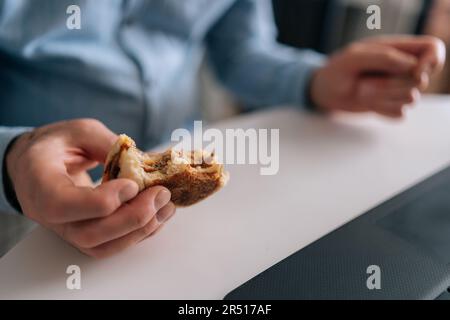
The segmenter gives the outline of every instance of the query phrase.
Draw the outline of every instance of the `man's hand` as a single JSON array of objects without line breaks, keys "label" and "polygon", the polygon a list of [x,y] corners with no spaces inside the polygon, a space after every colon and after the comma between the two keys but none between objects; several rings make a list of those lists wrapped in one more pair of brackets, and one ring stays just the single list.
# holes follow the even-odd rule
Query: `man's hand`
[{"label": "man's hand", "polygon": [[32,132],[22,135],[13,145],[6,157],[7,171],[10,177],[20,204],[25,215],[53,231],[86,254],[95,257],[106,257],[139,242],[155,232],[175,211],[175,207],[170,200],[170,192],[162,187],[149,188],[138,195],[138,187],[135,182],[125,179],[116,179],[95,187],[86,171],[104,161],[109,150],[118,137],[98,121],[86,119],[62,122],[39,128]]},{"label": "man's hand", "polygon": [[341,110],[355,112],[361,112],[372,111],[390,117],[397,118],[403,115],[404,106],[413,103],[419,99],[422,91],[428,86],[430,76],[442,69],[445,59],[445,46],[442,41],[432,37],[392,36],[394,37],[378,37],[358,42],[331,56],[326,66],[318,70],[312,79],[310,95],[313,102],[320,110],[325,111]]}]

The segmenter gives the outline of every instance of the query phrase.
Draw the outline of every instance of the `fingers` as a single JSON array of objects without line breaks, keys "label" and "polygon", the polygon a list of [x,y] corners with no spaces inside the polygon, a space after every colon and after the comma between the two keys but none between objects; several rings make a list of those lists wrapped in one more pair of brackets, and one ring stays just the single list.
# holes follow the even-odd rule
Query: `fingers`
[{"label": "fingers", "polygon": [[[163,222],[159,221],[157,216],[154,216],[145,226],[130,233],[124,236],[109,242],[104,243],[96,247],[88,249],[83,248],[79,249],[84,253],[90,256],[97,258],[103,258],[108,257],[126,249],[144,240],[150,236],[154,235],[164,224]],[[165,221],[173,215],[175,211],[175,207],[171,202],[162,209],[167,212],[163,215],[165,215],[166,219]]]},{"label": "fingers", "polygon": [[121,237],[144,227],[154,218],[156,218],[156,222],[161,223],[165,221],[167,212],[167,206],[170,210],[173,206],[168,205],[171,195],[169,191],[162,187],[155,187],[143,191],[131,201],[123,205],[112,214],[107,217],[73,223],[68,225],[65,231],[64,237],[77,246],[84,248],[92,248]]},{"label": "fingers", "polygon": [[[159,211],[157,215],[158,217],[158,221],[160,221],[167,222],[175,213],[176,209],[175,205],[171,202],[168,203],[168,204]],[[152,232],[152,233],[140,241],[146,240],[145,239],[158,233],[163,228],[165,224],[163,223],[158,226],[156,230]]]},{"label": "fingers", "polygon": [[374,108],[374,112],[375,112],[386,117],[388,117],[394,119],[399,119],[403,117],[404,113],[403,106],[401,106],[391,110],[376,109],[376,112]]},{"label": "fingers", "polygon": [[353,72],[359,74],[371,73],[392,74],[400,75],[411,74],[416,67],[418,62],[417,58],[412,55],[387,46],[383,46],[376,44],[358,43],[353,45],[349,48],[345,57],[344,67]]},{"label": "fingers", "polygon": [[358,100],[372,103],[375,102],[388,100],[389,101],[393,101],[405,104],[413,103],[419,98],[420,94],[418,89],[419,83],[409,78],[399,78],[377,77],[368,77],[360,80],[357,89]]},{"label": "fingers", "polygon": [[326,66],[319,69],[314,74],[311,81],[311,98],[320,110],[326,111],[341,110],[356,112],[374,111],[393,117],[399,117],[403,112],[403,106],[416,102],[420,97],[420,93],[428,87],[431,73],[441,68],[445,58],[445,50],[443,42],[431,37],[416,37],[400,36],[377,38],[358,42],[335,54],[330,58]]},{"label": "fingers", "polygon": [[154,217],[147,225],[142,228],[124,236],[120,238],[101,245],[94,248],[79,248],[82,252],[92,257],[97,258],[105,258],[115,254],[126,249],[135,245],[150,235],[156,230],[159,224]]},{"label": "fingers", "polygon": [[371,37],[364,40],[364,42],[368,43],[372,43],[382,45],[387,45],[395,48],[412,54],[417,55],[421,54],[424,50],[424,48],[428,48],[431,46],[436,46],[435,42],[440,40],[436,38],[431,36],[400,35],[402,36],[381,36]]},{"label": "fingers", "polygon": [[418,59],[418,64],[416,72],[417,78],[420,78],[422,73],[425,72],[432,73],[441,71],[445,62],[446,54],[446,48],[444,42],[438,38],[430,36],[409,36],[404,35],[400,36],[387,36],[370,38],[365,42],[370,43],[374,43],[382,45],[387,45],[391,47],[413,55]]},{"label": "fingers", "polygon": [[420,91],[415,87],[411,87],[413,88],[407,88],[403,89],[399,88],[391,88],[386,90],[386,100],[387,100],[398,103],[405,104],[412,104],[416,102],[420,99],[421,95]]},{"label": "fingers", "polygon": [[174,204],[171,202],[168,203],[162,208],[157,212],[157,220],[161,222],[164,222],[171,218],[175,212],[176,208]]},{"label": "fingers", "polygon": [[405,104],[389,101],[384,101],[377,104],[373,104],[370,106],[371,110],[372,111],[388,117],[395,118],[400,118],[402,117],[404,112]]},{"label": "fingers", "polygon": [[414,103],[420,98],[420,92],[417,87],[421,84],[411,78],[374,77],[367,77],[361,79],[357,88],[357,100],[359,105],[365,105],[370,110],[391,117],[397,118],[403,116],[403,106]]},{"label": "fingers", "polygon": [[39,210],[45,213],[47,222],[58,224],[71,222],[108,216],[118,209],[121,205],[135,197],[139,191],[138,185],[133,181],[126,179],[116,179],[100,185],[96,188],[75,186],[72,180],[66,176],[56,173],[46,177],[38,178],[38,180],[47,179],[46,183],[39,183],[42,187],[40,194],[46,201],[35,199],[35,203],[39,203]]}]

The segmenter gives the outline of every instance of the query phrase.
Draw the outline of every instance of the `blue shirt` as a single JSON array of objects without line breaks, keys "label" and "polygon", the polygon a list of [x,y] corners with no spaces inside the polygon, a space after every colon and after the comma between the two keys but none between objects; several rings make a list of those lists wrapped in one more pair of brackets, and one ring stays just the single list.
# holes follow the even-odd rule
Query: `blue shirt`
[{"label": "blue shirt", "polygon": [[[322,64],[323,58],[314,52],[285,47],[276,42],[269,2],[265,0],[19,0],[0,0],[0,159],[4,158],[4,150],[13,137],[26,130],[22,127],[34,127],[65,119],[88,117],[99,119],[115,132],[124,132],[135,138],[140,146],[148,148],[158,143],[173,130],[198,117],[197,75],[204,53],[220,81],[247,106],[252,108],[284,104],[304,106],[306,90],[312,71]],[[69,29],[66,24],[69,15],[65,12],[69,5],[78,5],[81,10],[81,29]],[[13,212],[4,195],[3,184],[0,182],[0,212]]]}]

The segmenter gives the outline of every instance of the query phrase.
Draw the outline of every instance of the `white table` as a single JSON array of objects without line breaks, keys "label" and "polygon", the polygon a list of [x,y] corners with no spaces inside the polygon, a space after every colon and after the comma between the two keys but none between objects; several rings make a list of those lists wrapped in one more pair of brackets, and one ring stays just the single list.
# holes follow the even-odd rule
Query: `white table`
[{"label": "white table", "polygon": [[[450,97],[431,96],[426,98],[401,121],[386,120],[376,116],[346,115],[328,118],[287,109],[248,115],[222,123],[217,127],[224,128],[235,127],[280,128],[280,147],[281,161],[279,174],[274,176],[260,176],[258,166],[228,166],[231,176],[229,185],[213,197],[191,208],[181,209],[162,231],[153,238],[121,254],[105,260],[94,260],[86,257],[46,230],[38,228],[0,260],[0,299],[11,298],[75,299],[106,298],[190,299],[207,298],[223,298],[226,293],[277,262],[374,206],[442,168],[450,164]],[[66,267],[73,264],[80,265],[82,272],[82,290],[66,290]]]}]

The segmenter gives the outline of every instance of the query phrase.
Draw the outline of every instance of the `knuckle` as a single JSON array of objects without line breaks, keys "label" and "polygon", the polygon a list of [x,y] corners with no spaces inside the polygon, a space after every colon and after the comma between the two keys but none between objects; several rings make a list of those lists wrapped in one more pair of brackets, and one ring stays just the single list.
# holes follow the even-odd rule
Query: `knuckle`
[{"label": "knuckle", "polygon": [[105,197],[95,196],[94,198],[89,201],[91,201],[92,209],[98,215],[103,217],[107,216],[113,212],[115,208],[115,204],[113,200],[109,197]]},{"label": "knuckle", "polygon": [[152,222],[147,224],[143,227],[143,232],[145,236],[148,236],[152,234],[157,228],[157,225],[156,227],[155,223]]},{"label": "knuckle", "polygon": [[151,237],[155,235],[161,231],[163,229],[164,225],[165,224],[163,224],[159,225],[157,228],[156,227],[154,231],[150,233],[151,234],[146,237]]},{"label": "knuckle", "polygon": [[[142,228],[155,216],[156,212],[153,206],[152,197],[145,197],[145,193],[141,194],[141,198],[137,201],[131,204],[126,207],[126,211],[130,212],[129,218],[130,224],[133,228]],[[146,193],[150,195],[152,194]]]},{"label": "knuckle", "polygon": [[44,152],[48,151],[46,145],[37,141],[28,146],[23,152],[20,157],[21,162],[20,162],[22,166],[26,163],[32,171],[33,169],[33,173],[36,174],[42,171],[42,170],[43,169],[38,166],[33,165],[37,159],[41,159],[43,156]]},{"label": "knuckle", "polygon": [[150,214],[149,210],[136,210],[134,214],[130,216],[130,218],[132,221],[132,225],[139,228],[145,227],[147,225]]}]

